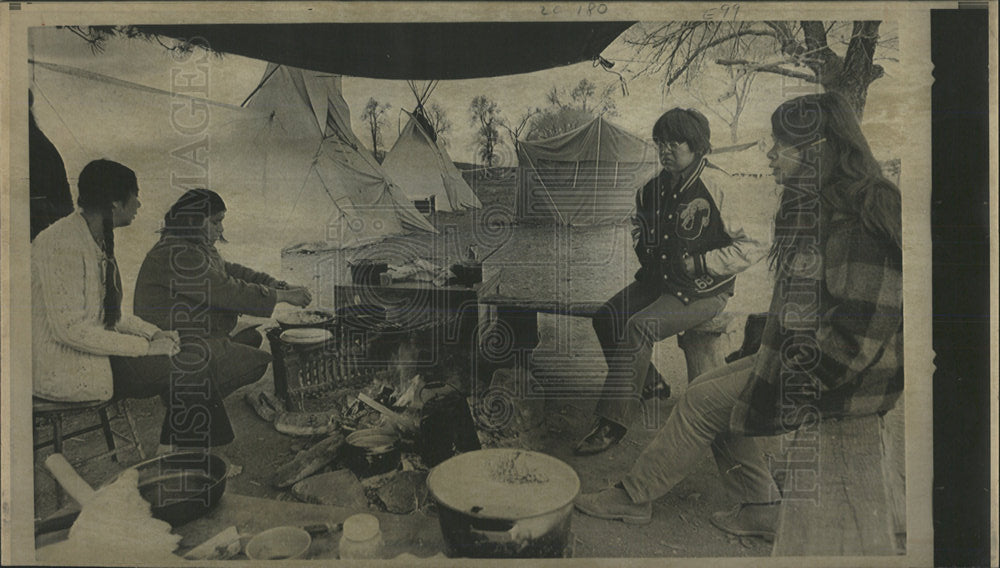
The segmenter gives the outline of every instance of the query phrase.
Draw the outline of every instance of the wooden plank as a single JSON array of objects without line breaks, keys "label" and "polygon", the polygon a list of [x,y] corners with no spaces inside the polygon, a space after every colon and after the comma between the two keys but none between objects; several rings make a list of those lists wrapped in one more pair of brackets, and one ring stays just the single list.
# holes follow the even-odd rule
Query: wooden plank
[{"label": "wooden plank", "polygon": [[499,250],[483,264],[484,284],[480,289],[479,300],[486,304],[518,306],[538,311],[576,315],[590,315],[615,293],[632,282],[638,263],[632,249],[628,227],[621,224],[589,227],[539,226],[517,226]]},{"label": "wooden plank", "polygon": [[[815,486],[789,488],[787,483],[773,551],[774,556],[826,555],[833,556],[890,555],[896,553],[892,526],[893,514],[883,472],[883,420],[878,415],[858,418],[824,421],[813,427],[804,428],[797,433],[795,445],[800,456],[810,446],[817,450]],[[799,472],[807,462],[803,459],[795,468]]]}]

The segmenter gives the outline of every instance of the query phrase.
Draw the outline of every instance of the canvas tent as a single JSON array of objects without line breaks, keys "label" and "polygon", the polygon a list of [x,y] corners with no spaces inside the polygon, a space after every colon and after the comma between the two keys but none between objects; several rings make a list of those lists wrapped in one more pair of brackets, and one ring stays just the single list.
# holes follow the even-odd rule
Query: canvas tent
[{"label": "canvas tent", "polygon": [[288,232],[284,242],[294,248],[323,249],[356,247],[392,235],[415,231],[438,232],[416,210],[408,198],[364,148],[351,130],[349,109],[341,94],[340,77],[269,63],[259,87],[246,103],[247,108],[267,115],[274,135],[290,136],[295,140],[295,133],[308,133],[300,145],[305,146],[296,154],[310,157],[307,165],[278,163],[265,174],[265,178],[287,186],[289,181],[301,179],[301,183],[283,197],[290,205],[282,221]]},{"label": "canvas tent", "polygon": [[659,166],[655,149],[644,141],[599,116],[587,124],[563,134],[542,140],[519,141],[515,215],[520,222],[572,225],[589,225],[624,222],[633,212],[635,191],[658,172]]},{"label": "canvas tent", "polygon": [[418,95],[418,104],[413,114],[407,113],[409,119],[381,165],[392,179],[405,180],[404,189],[410,200],[422,200],[433,196],[436,210],[447,211],[459,211],[470,208],[481,208],[482,204],[456,167],[447,152],[440,144],[426,119],[421,120],[423,111],[423,100]]}]

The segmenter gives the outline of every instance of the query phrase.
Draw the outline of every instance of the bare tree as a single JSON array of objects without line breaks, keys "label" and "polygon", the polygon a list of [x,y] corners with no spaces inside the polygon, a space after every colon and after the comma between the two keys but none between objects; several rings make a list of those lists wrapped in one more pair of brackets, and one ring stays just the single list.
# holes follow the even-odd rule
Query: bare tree
[{"label": "bare tree", "polygon": [[566,108],[572,108],[580,110],[593,116],[613,115],[617,114],[616,105],[611,95],[614,90],[614,85],[601,91],[600,95],[597,94],[597,85],[585,78],[569,90],[553,86],[546,95],[546,99],[549,104],[551,110]]},{"label": "bare tree", "polygon": [[519,118],[517,126],[511,127],[505,123],[501,125],[507,132],[516,151],[517,149],[521,135],[534,117],[543,111],[537,107],[533,109],[527,109]]},{"label": "bare tree", "polygon": [[500,110],[496,102],[484,95],[475,96],[470,105],[471,124],[477,127],[477,141],[479,148],[479,157],[491,168],[496,157],[496,148],[504,143],[500,136],[499,129],[504,123]]},{"label": "bare tree", "polygon": [[452,122],[448,119],[446,110],[435,102],[424,108],[425,112],[425,116],[433,129],[437,137],[437,143],[443,147],[447,148],[449,143],[446,137],[447,133],[452,129]]},{"label": "bare tree", "polygon": [[[846,97],[860,118],[863,113],[869,85],[884,75],[884,68],[875,62],[875,47],[895,45],[896,38],[881,38],[879,34],[880,21],[831,22],[809,21],[765,21],[755,22],[733,21],[690,21],[649,25],[639,24],[630,29],[625,40],[646,63],[636,74],[663,74],[666,89],[692,72],[698,70],[713,57],[719,47],[734,47],[733,53],[726,57],[716,57],[713,62],[724,66],[744,69],[748,72],[773,73],[821,85],[827,91],[841,93]],[[761,62],[744,56],[740,48],[746,40],[754,37],[767,41],[775,59]],[[840,39],[834,45],[843,48],[843,54],[837,53],[830,44],[831,34]]]},{"label": "bare tree", "polygon": [[379,148],[383,145],[383,140],[382,131],[387,122],[386,112],[392,107],[387,103],[379,103],[376,99],[372,97],[367,102],[364,109],[361,114],[361,119],[365,122],[368,127],[372,142],[372,151],[374,156],[380,163],[384,157],[385,152]]},{"label": "bare tree", "polygon": [[544,139],[565,133],[588,123],[595,118],[594,113],[573,107],[548,108],[533,118],[525,139],[531,140]]},{"label": "bare tree", "polygon": [[[739,141],[740,117],[750,101],[753,91],[752,87],[759,72],[751,65],[746,66],[724,66],[699,75],[699,79],[696,85],[691,82],[685,81],[688,93],[702,104],[699,108],[704,109],[721,119],[729,128],[731,142],[736,145]],[[759,38],[752,36],[735,40],[726,46],[720,46],[717,56],[724,57],[733,57],[740,56],[760,63],[764,62],[769,54],[761,51]]]},{"label": "bare tree", "polygon": [[567,132],[586,124],[597,116],[613,116],[617,114],[615,102],[611,95],[614,90],[615,85],[605,89],[598,94],[597,85],[585,77],[570,89],[554,86],[546,93],[547,108],[539,110],[531,116],[525,138],[531,140],[547,138]]}]

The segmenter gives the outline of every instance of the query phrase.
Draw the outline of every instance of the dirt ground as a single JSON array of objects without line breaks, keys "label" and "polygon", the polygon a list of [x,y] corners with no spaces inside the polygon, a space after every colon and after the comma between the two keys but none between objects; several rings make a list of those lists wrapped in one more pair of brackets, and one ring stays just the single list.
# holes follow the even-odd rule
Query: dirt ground
[{"label": "dirt ground", "polygon": [[[572,522],[574,558],[657,557],[738,557],[767,556],[771,546],[758,539],[729,537],[709,524],[710,513],[733,506],[732,498],[725,494],[709,452],[684,482],[654,503],[653,522],[646,526],[634,526],[599,520],[575,512]],[[657,428],[633,428],[623,442],[606,453],[590,457],[575,457],[570,446],[587,432],[595,398],[549,399],[545,405],[545,424],[531,437],[507,442],[545,452],[565,461],[579,473],[584,493],[594,491],[613,483],[623,476],[654,434]],[[234,443],[217,451],[234,467],[235,473],[228,481],[227,492],[283,500],[294,500],[289,491],[277,489],[268,484],[271,474],[307,444],[307,439],[290,437],[276,432],[272,425],[259,418],[243,399],[243,391],[238,391],[225,401],[238,436]],[[673,338],[656,345],[654,362],[673,387],[672,399],[648,402],[645,409],[662,425],[686,385],[686,370],[683,357]],[[543,314],[538,321],[542,348],[566,344],[599,349],[588,319]],[[163,411],[157,398],[130,402],[131,413],[137,421],[146,453],[154,452]],[[755,273],[746,277],[731,305],[740,314],[761,309],[760,302],[769,296],[765,270],[755,268]],[[575,370],[598,390],[605,369],[591,361],[578,360],[571,352],[558,356],[545,358],[536,372],[543,375],[548,365],[564,372]],[[36,452],[35,495],[36,520],[56,511],[51,478],[39,467],[48,450]],[[475,188],[484,204],[510,205],[512,198],[513,179],[475,183]],[[98,486],[111,480],[122,467],[105,458],[82,465],[77,469],[90,484]],[[67,441],[65,452],[70,459],[97,451],[104,443],[99,431]],[[453,225],[457,233],[467,237],[473,230],[467,214],[437,214],[431,221]],[[300,280],[314,259],[282,262],[284,276],[291,281]],[[731,349],[737,349],[742,339],[742,323],[730,337]],[[776,440],[763,440],[762,448],[767,452],[776,452]],[[270,368],[260,383],[247,388],[274,384]],[[252,259],[231,259],[254,267]],[[134,463],[138,458],[133,454],[128,457]]]}]

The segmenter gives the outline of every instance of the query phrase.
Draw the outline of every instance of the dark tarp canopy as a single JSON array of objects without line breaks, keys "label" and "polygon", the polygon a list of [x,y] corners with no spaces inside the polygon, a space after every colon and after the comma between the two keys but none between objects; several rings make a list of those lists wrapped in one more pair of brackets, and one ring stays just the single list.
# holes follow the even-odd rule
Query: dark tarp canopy
[{"label": "dark tarp canopy", "polygon": [[525,73],[592,60],[633,22],[460,22],[456,23],[340,23],[157,25],[137,26],[141,31],[191,42],[213,50],[311,70],[361,77],[388,79],[465,79]]}]

